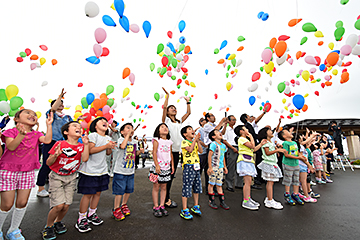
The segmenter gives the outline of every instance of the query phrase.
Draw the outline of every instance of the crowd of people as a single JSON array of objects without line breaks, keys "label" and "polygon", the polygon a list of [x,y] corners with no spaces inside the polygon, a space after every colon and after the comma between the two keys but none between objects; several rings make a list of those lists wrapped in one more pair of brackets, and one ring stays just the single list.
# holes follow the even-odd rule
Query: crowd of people
[{"label": "crowd of people", "polygon": [[[305,135],[299,135],[292,129],[281,127],[281,118],[275,129],[268,125],[259,130],[258,124],[266,113],[266,109],[258,118],[243,113],[240,117],[241,124],[236,126],[237,118],[233,115],[225,116],[217,124],[214,114],[208,112],[199,121],[200,127],[196,129],[189,125],[183,124],[191,113],[191,101],[186,96],[187,112],[178,120],[176,107],[168,104],[170,94],[164,89],[166,95],[163,107],[162,121],[155,129],[152,140],[153,150],[153,163],[149,170],[148,179],[152,182],[153,216],[158,217],[170,215],[166,208],[177,208],[177,204],[170,196],[173,181],[180,161],[182,169],[182,194],[180,216],[188,220],[193,218],[193,214],[202,215],[198,197],[203,191],[203,184],[210,208],[217,209],[218,205],[227,211],[231,208],[225,203],[225,191],[232,192],[241,188],[243,193],[242,207],[251,210],[259,210],[260,203],[251,198],[251,189],[261,189],[261,183],[266,182],[265,208],[282,209],[283,205],[274,199],[273,192],[274,183],[283,180],[285,201],[291,205],[317,202],[321,194],[313,192],[312,185],[331,183],[330,175],[331,171],[330,163],[333,159],[333,152],[337,150],[325,135],[307,130]],[[81,124],[62,112],[64,108],[62,99],[65,94],[63,89],[58,98],[51,102],[51,108],[46,114],[47,131],[45,135],[33,129],[38,123],[36,113],[28,109],[21,109],[14,117],[15,127],[2,132],[1,138],[5,145],[4,151],[0,147],[0,187],[1,197],[0,220],[0,239],[4,239],[2,227],[11,209],[15,206],[11,220],[11,224],[6,234],[6,239],[24,239],[19,227],[25,213],[31,189],[38,185],[37,197],[50,197],[50,210],[47,217],[46,225],[42,232],[44,239],[55,239],[57,234],[64,234],[67,230],[63,220],[72,203],[75,188],[82,196],[79,206],[79,216],[75,224],[79,232],[87,232],[92,230],[91,225],[100,225],[104,220],[97,215],[97,208],[102,192],[108,190],[111,177],[114,202],[111,216],[118,221],[124,220],[131,212],[128,206],[129,197],[134,191],[134,175],[141,155],[144,164],[149,152],[144,134],[142,141],[135,139],[134,133],[136,129],[131,123],[125,123],[118,129],[116,120],[109,124],[106,118],[100,117],[93,120],[90,126],[90,134],[83,133]],[[39,146],[43,143],[43,163],[40,169],[39,156]],[[193,207],[188,207],[188,200],[194,198]],[[35,168],[40,170],[35,182]],[[44,190],[47,179],[49,183],[48,191]],[[200,180],[204,172],[205,185]],[[9,118],[4,118],[4,124],[8,123]],[[315,183],[311,180],[315,172]],[[333,128],[336,132],[336,124]]]}]

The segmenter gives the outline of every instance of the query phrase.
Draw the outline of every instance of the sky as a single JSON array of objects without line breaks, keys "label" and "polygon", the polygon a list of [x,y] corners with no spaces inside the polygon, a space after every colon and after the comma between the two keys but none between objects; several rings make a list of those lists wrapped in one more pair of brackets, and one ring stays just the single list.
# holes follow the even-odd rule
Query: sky
[{"label": "sky", "polygon": [[[0,21],[2,32],[0,42],[2,49],[0,61],[2,68],[0,72],[0,88],[5,89],[10,83],[19,87],[19,95],[24,101],[23,107],[42,112],[39,129],[46,130],[44,113],[50,108],[49,99],[55,99],[64,87],[66,92],[64,106],[71,106],[65,113],[73,116],[77,105],[81,105],[81,99],[89,93],[105,93],[107,85],[113,85],[116,90],[108,97],[116,99],[117,107],[113,118],[121,124],[134,120],[138,123],[140,118],[144,120],[136,134],[152,136],[156,127],[161,121],[163,98],[157,102],[154,98],[155,93],[163,94],[162,87],[170,91],[175,90],[175,94],[170,96],[169,103],[177,106],[179,119],[186,111],[186,101],[181,98],[186,90],[192,96],[191,114],[185,123],[197,127],[199,118],[212,107],[211,111],[219,122],[226,110],[219,110],[224,106],[229,106],[228,115],[234,115],[239,120],[241,113],[258,116],[262,113],[259,109],[262,102],[270,101],[272,108],[259,123],[260,127],[270,124],[275,127],[281,114],[285,117],[283,124],[305,119],[324,118],[360,118],[358,103],[360,98],[358,93],[360,70],[360,59],[354,55],[345,57],[344,62],[352,61],[352,65],[346,68],[350,74],[350,80],[344,84],[340,84],[340,77],[343,67],[336,67],[340,73],[332,78],[333,86],[321,88],[320,83],[324,81],[325,73],[320,72],[316,66],[306,64],[303,57],[296,61],[296,51],[306,52],[306,56],[320,56],[322,63],[331,50],[327,46],[332,41],[335,45],[334,50],[342,47],[350,34],[360,34],[354,25],[359,13],[360,1],[351,0],[345,5],[341,5],[339,0],[316,1],[302,0],[262,0],[252,1],[235,0],[221,1],[211,0],[207,1],[165,0],[152,1],[138,0],[125,1],[126,7],[124,13],[131,24],[135,23],[140,26],[140,33],[127,32],[120,26],[117,12],[110,8],[112,0],[92,0],[100,7],[100,13],[95,18],[88,18],[85,14],[85,5],[88,1],[79,0],[73,1],[22,0],[22,1],[3,1]],[[188,80],[195,83],[196,88],[185,85],[183,81],[179,90],[175,82],[165,75],[162,79],[156,72],[156,68],[161,67],[161,58],[156,52],[159,43],[167,44],[170,40],[175,47],[182,35],[187,39],[185,45],[190,45],[192,53],[184,67],[188,68]],[[258,72],[264,64],[261,60],[261,53],[269,44],[270,39],[282,35],[291,36],[287,42],[289,52],[294,60],[293,66],[286,62],[279,67],[275,62],[276,72],[271,77],[263,71],[258,82],[259,88],[254,92],[248,91],[253,73]],[[290,120],[286,118],[289,112],[279,113],[292,100],[276,90],[278,83],[292,79],[299,80],[301,85],[292,88],[292,92],[303,95],[309,94],[305,102],[309,107],[308,111]],[[94,33],[97,28],[103,28],[107,33],[107,39],[100,45],[109,49],[110,53],[96,66],[84,60],[88,57],[94,56],[93,47],[96,43]],[[217,61],[229,54],[233,54],[244,63],[238,67],[238,74],[234,77],[226,78],[226,69]],[[27,56],[21,64],[15,60],[25,48],[30,48],[33,53],[48,60],[41,68],[29,69],[32,62]],[[308,70],[313,67],[317,68],[314,78],[321,78],[321,82],[313,84],[295,76],[301,70]],[[324,38],[316,38],[313,33],[307,33],[302,30],[302,24],[312,22],[323,34]],[[344,40],[336,42],[334,37],[335,23],[343,20],[345,29]],[[128,78],[122,79],[122,72],[127,66],[135,76],[135,82],[132,87]],[[102,15],[110,15],[117,24],[116,28],[107,26],[102,22]],[[141,25],[146,20],[151,23],[152,29],[147,39]],[[129,100],[121,103],[123,91],[126,87],[130,89]],[[303,19],[296,27],[288,27],[288,21],[295,18]],[[214,54],[214,49],[219,48],[224,39],[229,43],[219,54]],[[267,21],[259,20],[256,15],[262,11],[270,15]],[[180,34],[178,27],[179,20],[185,20],[186,29]],[[257,98],[254,105],[250,107],[249,100],[250,95]],[[232,82],[233,88],[228,92],[226,88],[226,82]],[[309,40],[300,47],[300,41],[305,35]],[[238,43],[237,39],[240,35],[245,37],[245,41]],[[43,44],[49,48],[44,52],[38,47]],[[142,107],[137,110],[131,105],[131,101]],[[150,71],[150,63],[155,63],[155,71]],[[171,40],[167,35],[168,30],[174,32]],[[59,63],[54,66],[50,63],[53,58]],[[153,109],[142,109],[146,105],[152,105]],[[245,47],[243,51],[236,51],[241,46]],[[48,82],[48,86],[41,86],[44,81]],[[34,104],[30,101],[32,97],[36,98]],[[318,46],[319,41],[325,42],[322,46]],[[281,103],[283,98],[287,100],[286,104]],[[314,95],[315,90],[319,92],[319,96]],[[78,83],[83,83],[83,87],[78,87]],[[218,93],[218,100],[213,95]],[[182,76],[177,74],[177,79]],[[207,68],[209,73],[205,74]]]}]

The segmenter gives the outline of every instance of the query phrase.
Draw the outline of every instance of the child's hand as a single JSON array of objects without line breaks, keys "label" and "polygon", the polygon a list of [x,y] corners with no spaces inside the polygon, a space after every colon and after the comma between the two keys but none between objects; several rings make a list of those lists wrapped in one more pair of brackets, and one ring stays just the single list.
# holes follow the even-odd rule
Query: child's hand
[{"label": "child's hand", "polygon": [[169,94],[163,86],[162,88],[167,96],[168,98]]},{"label": "child's hand", "polygon": [[225,166],[224,171],[225,172],[223,173],[228,174],[228,170]]},{"label": "child's hand", "polygon": [[132,133],[133,134],[134,134],[134,130],[132,130],[128,132],[127,135],[128,136],[130,137]]},{"label": "child's hand", "polygon": [[279,152],[284,153],[284,154],[288,152],[287,151],[286,149],[279,149]]},{"label": "child's hand", "polygon": [[58,144],[55,149],[55,154],[54,154],[56,158],[61,155],[62,151],[61,148],[61,144]]},{"label": "child's hand", "polygon": [[260,144],[263,145],[265,145],[267,142],[267,140],[265,139],[263,139]]},{"label": "child's hand", "polygon": [[310,168],[309,168],[311,173],[314,173],[315,171],[313,167],[311,165]]},{"label": "child's hand", "polygon": [[171,174],[174,174],[174,166],[172,166],[171,169],[172,169]]},{"label": "child's hand", "polygon": [[63,96],[67,93],[63,90],[65,89],[63,87],[61,93],[59,96],[61,99],[65,97]]},{"label": "child's hand", "polygon": [[209,167],[207,171],[207,173],[209,176],[213,174],[214,174],[214,172],[212,168],[213,167]]},{"label": "child's hand", "polygon": [[155,168],[155,172],[158,174],[162,173],[161,172],[160,166],[158,164]]},{"label": "child's hand", "polygon": [[184,98],[186,102],[186,103],[190,101],[190,97],[184,97]]},{"label": "child's hand", "polygon": [[199,141],[201,136],[201,134],[199,132],[195,137],[195,141]]},{"label": "child's hand", "polygon": [[17,123],[16,126],[17,129],[21,135],[26,135],[26,133],[27,133],[23,124],[19,123]]},{"label": "child's hand", "polygon": [[89,140],[87,132],[85,132],[85,136],[82,137],[82,141],[84,145],[88,145],[89,144]]},{"label": "child's hand", "polygon": [[47,126],[51,125],[53,121],[53,112],[50,111],[50,112],[47,116],[46,122]]},{"label": "child's hand", "polygon": [[114,149],[116,145],[117,144],[113,141],[109,141],[106,145],[106,148],[109,149]]}]

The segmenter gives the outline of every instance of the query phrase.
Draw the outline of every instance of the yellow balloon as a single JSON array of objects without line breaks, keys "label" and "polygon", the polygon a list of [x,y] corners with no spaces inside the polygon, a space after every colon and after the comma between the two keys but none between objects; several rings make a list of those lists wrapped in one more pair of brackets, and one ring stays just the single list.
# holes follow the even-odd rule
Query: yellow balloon
[{"label": "yellow balloon", "polygon": [[328,45],[328,46],[332,51],[334,47],[334,43],[330,42]]},{"label": "yellow balloon", "polygon": [[331,71],[333,67],[331,65],[328,69],[328,71]]},{"label": "yellow balloon", "polygon": [[295,116],[299,116],[299,114],[297,113],[294,114]]},{"label": "yellow balloon", "polygon": [[235,58],[236,56],[236,54],[231,54],[228,58],[228,60],[231,60]]},{"label": "yellow balloon", "polygon": [[316,83],[318,81],[315,79],[310,82],[312,83]]},{"label": "yellow balloon", "polygon": [[130,89],[129,88],[125,88],[123,91],[123,98],[124,98],[130,93]]},{"label": "yellow balloon", "polygon": [[338,74],[338,70],[336,69],[335,68],[332,72],[332,74],[336,76]]},{"label": "yellow balloon", "polygon": [[286,99],[284,97],[282,100],[283,105],[284,104],[286,103]]},{"label": "yellow balloon", "polygon": [[160,52],[162,53],[159,53],[159,55],[161,58],[164,54],[164,52]]},{"label": "yellow balloon", "polygon": [[114,3],[112,3],[111,8],[114,10],[116,10],[114,6]]},{"label": "yellow balloon", "polygon": [[286,106],[283,108],[287,111],[288,111],[288,107]]},{"label": "yellow balloon", "polygon": [[83,109],[81,105],[77,105],[75,108],[76,112],[77,110],[82,111]]},{"label": "yellow balloon", "polygon": [[238,73],[238,69],[235,69],[234,72]]},{"label": "yellow balloon", "polygon": [[177,102],[178,103],[181,101],[178,99]]},{"label": "yellow balloon", "polygon": [[5,92],[8,100],[9,100],[15,96],[17,96],[17,95],[19,91],[18,87],[15,85],[9,85],[8,87],[7,85]]},{"label": "yellow balloon", "polygon": [[271,73],[274,68],[274,64],[271,60],[268,64],[265,64],[264,68],[266,73],[269,74]]},{"label": "yellow balloon", "polygon": [[308,97],[309,95],[307,92],[304,96],[304,98]]},{"label": "yellow balloon", "polygon": [[144,119],[142,119],[142,122],[144,122]]},{"label": "yellow balloon", "polygon": [[304,70],[301,74],[303,79],[306,81],[308,81],[310,76],[310,73],[306,70]]},{"label": "yellow balloon", "polygon": [[38,119],[39,118],[42,116],[41,112],[37,111],[36,114]]},{"label": "yellow balloon", "polygon": [[232,85],[229,81],[226,85],[226,88],[229,92],[231,90],[232,86]]},{"label": "yellow balloon", "polygon": [[78,119],[77,118],[82,115],[82,113],[80,112],[76,112],[74,115],[74,119]]},{"label": "yellow balloon", "polygon": [[273,76],[273,72],[270,72],[269,76],[272,77]]},{"label": "yellow balloon", "polygon": [[46,61],[46,59],[44,58],[40,58],[40,65],[43,65]]},{"label": "yellow balloon", "polygon": [[52,101],[52,99],[50,99],[47,101],[51,103]]},{"label": "yellow balloon", "polygon": [[191,87],[196,88],[196,86],[194,82],[191,82],[190,85]]},{"label": "yellow balloon", "polygon": [[69,110],[71,108],[69,107],[64,107],[65,110]]},{"label": "yellow balloon", "polygon": [[321,31],[317,31],[314,33],[315,37],[319,38],[324,37],[323,33]]}]

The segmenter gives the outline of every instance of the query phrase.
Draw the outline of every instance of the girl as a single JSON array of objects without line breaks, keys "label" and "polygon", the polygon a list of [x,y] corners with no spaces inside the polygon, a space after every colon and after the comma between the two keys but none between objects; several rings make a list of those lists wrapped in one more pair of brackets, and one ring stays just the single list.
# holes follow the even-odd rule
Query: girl
[{"label": "girl", "polygon": [[180,154],[181,148],[182,137],[180,133],[181,128],[183,122],[188,118],[191,113],[189,97],[185,97],[187,105],[187,111],[179,121],[176,117],[177,111],[174,105],[168,105],[169,95],[170,95],[163,87],[163,89],[166,94],[165,100],[163,108],[162,122],[168,125],[171,141],[173,142],[172,149],[172,153],[174,161],[174,172],[171,176],[171,180],[167,184],[167,191],[165,203],[165,206],[171,208],[176,208],[177,206],[176,202],[172,201],[170,198],[170,192],[173,179],[176,172]]},{"label": "girl", "polygon": [[12,215],[11,225],[6,236],[7,239],[25,239],[22,235],[19,226],[24,216],[31,188],[35,187],[35,169],[40,169],[40,164],[38,160],[39,148],[39,143],[50,144],[52,137],[52,131],[53,113],[49,114],[46,120],[47,132],[45,137],[41,132],[32,130],[38,120],[36,113],[28,109],[22,109],[16,113],[14,119],[16,127],[5,131],[2,135],[2,139],[5,143],[6,147],[3,155],[0,160],[0,188],[1,196],[0,219],[0,239],[3,239],[2,227],[5,220],[15,201],[15,208]]},{"label": "girl", "polygon": [[[108,189],[109,179],[108,168],[106,159],[106,155],[110,155],[115,146],[115,144],[107,134],[109,124],[106,118],[102,117],[96,119],[90,124],[89,147],[89,154],[90,152],[89,160],[81,165],[79,169],[78,192],[79,193],[83,194],[80,204],[79,218],[75,225],[79,232],[83,232],[92,231],[88,223],[89,221],[94,225],[99,225],[103,223],[103,220],[97,216],[96,212],[98,203],[100,199],[101,192]],[[88,206],[89,208],[88,214],[87,211]]]},{"label": "girl", "polygon": [[[156,181],[153,185],[152,196],[154,204],[153,211],[154,216],[157,217],[168,216],[168,211],[164,208],[166,193],[166,184],[171,180],[171,176],[174,172],[174,161],[172,153],[171,155],[172,145],[173,142],[170,139],[169,129],[166,124],[162,123],[156,127],[153,137],[154,136],[152,143],[153,143],[153,155],[154,163],[150,170],[150,174],[158,175],[157,183]],[[160,207],[158,203],[158,198],[159,188],[161,189],[160,196]]]},{"label": "girl", "polygon": [[259,142],[265,138],[266,142],[261,148],[263,161],[257,167],[262,170],[262,178],[267,181],[266,187],[267,195],[265,201],[265,207],[277,209],[284,209],[281,203],[274,200],[273,197],[273,188],[274,182],[280,181],[278,179],[283,177],[282,173],[277,163],[277,153],[284,153],[287,151],[284,149],[275,149],[275,147],[271,140],[274,136],[272,130],[266,127],[259,131],[258,136]]},{"label": "girl", "polygon": [[327,155],[327,150],[325,150],[326,146],[325,144],[320,142],[320,151],[322,166],[323,166],[323,170],[321,174],[322,178],[322,181],[326,181],[327,183],[331,183],[334,181],[330,179],[330,176],[327,176],[326,173],[327,164],[327,160],[326,153]]},{"label": "girl", "polygon": [[257,172],[255,166],[255,162],[253,156],[253,152],[258,150],[258,149],[267,142],[264,138],[261,143],[255,146],[255,142],[253,136],[249,132],[247,128],[243,125],[238,125],[234,131],[237,136],[235,140],[238,144],[239,155],[237,161],[237,171],[240,177],[242,176],[244,181],[243,192],[243,200],[242,207],[251,210],[258,210],[260,204],[252,199],[250,195],[250,190],[252,178],[257,176]]},{"label": "girl", "polygon": [[314,159],[314,164],[316,172],[315,174],[316,178],[316,183],[319,184],[324,184],[327,182],[323,181],[322,182],[321,175],[322,177],[323,167],[321,157],[321,153],[319,149],[320,148],[320,144],[318,143],[316,143],[310,146],[310,151],[311,149]]}]

